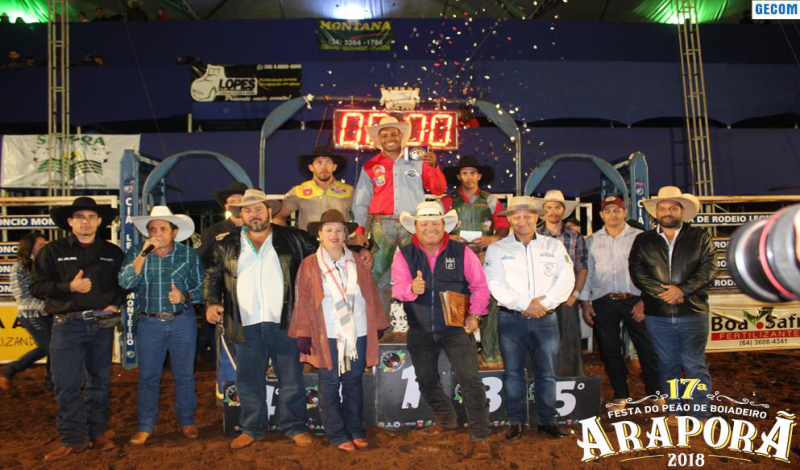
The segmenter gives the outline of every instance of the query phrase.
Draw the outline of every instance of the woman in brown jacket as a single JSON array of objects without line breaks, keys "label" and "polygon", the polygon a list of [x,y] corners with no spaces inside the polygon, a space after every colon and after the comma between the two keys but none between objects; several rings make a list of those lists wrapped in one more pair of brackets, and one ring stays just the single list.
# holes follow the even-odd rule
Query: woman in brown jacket
[{"label": "woman in brown jacket", "polygon": [[[316,253],[306,258],[300,266],[296,282],[295,306],[288,334],[297,339],[301,361],[309,363],[318,369],[321,416],[328,441],[343,451],[351,452],[357,447],[368,448],[363,413],[363,396],[362,375],[365,367],[378,365],[378,339],[388,326],[371,271],[346,246],[347,240],[358,224],[346,222],[340,211],[333,209],[322,214],[320,222],[310,223],[307,228],[310,234],[317,234],[320,240],[320,247]],[[341,384],[341,400],[339,390]]]}]

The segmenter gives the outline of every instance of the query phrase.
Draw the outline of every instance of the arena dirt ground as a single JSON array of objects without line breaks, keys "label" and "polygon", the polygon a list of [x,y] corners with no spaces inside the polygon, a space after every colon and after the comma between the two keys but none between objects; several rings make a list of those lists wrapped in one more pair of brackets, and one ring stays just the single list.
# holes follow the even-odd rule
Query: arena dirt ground
[{"label": "arena dirt ground", "polygon": [[[442,468],[479,469],[505,468],[516,469],[645,469],[668,468],[668,450],[646,451],[613,456],[588,463],[581,462],[582,450],[576,445],[577,435],[569,439],[551,440],[528,430],[522,440],[512,444],[504,443],[501,430],[492,435],[492,459],[488,461],[468,458],[467,433],[462,429],[449,438],[427,441],[412,432],[393,433],[374,428],[369,430],[372,449],[346,454],[331,447],[320,438],[312,448],[298,449],[280,434],[274,434],[248,448],[233,453],[228,447],[230,439],[222,433],[222,411],[216,406],[213,391],[214,373],[207,364],[201,364],[198,371],[198,400],[197,423],[201,431],[200,440],[192,441],[184,438],[178,430],[175,413],[172,407],[172,376],[167,371],[162,385],[161,418],[155,434],[145,446],[134,448],[126,442],[135,430],[136,387],[137,373],[114,366],[110,428],[115,435],[116,449],[102,453],[90,450],[47,465],[40,458],[59,444],[55,428],[56,408],[52,394],[42,391],[43,368],[39,367],[22,373],[15,378],[13,391],[0,393],[0,468],[97,469],[271,469],[280,468],[303,469],[438,469]],[[748,398],[754,402],[770,404],[770,420],[754,421],[760,432],[771,429],[775,412],[781,410],[798,411],[799,367],[800,351],[778,352],[720,353],[708,355],[715,389],[736,399]],[[692,448],[672,451],[704,453],[706,468],[768,468],[783,469],[800,468],[800,431],[792,436],[790,463],[724,450],[713,450],[704,445],[701,438],[692,439]],[[596,354],[586,356],[588,372],[603,377],[603,368]],[[639,380],[632,380],[634,396],[644,396]],[[604,398],[609,399],[610,388],[607,380],[603,379]],[[655,457],[631,461],[622,459],[643,456]],[[722,459],[711,454],[749,460]]]}]

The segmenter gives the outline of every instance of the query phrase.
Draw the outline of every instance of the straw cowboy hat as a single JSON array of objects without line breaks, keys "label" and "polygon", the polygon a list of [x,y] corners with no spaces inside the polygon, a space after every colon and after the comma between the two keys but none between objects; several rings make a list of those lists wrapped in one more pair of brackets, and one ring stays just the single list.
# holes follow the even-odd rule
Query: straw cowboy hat
[{"label": "straw cowboy hat", "polygon": [[400,223],[408,232],[412,233],[416,232],[415,222],[419,220],[444,220],[444,231],[447,233],[451,232],[456,226],[458,222],[458,216],[456,211],[452,210],[445,214],[439,202],[429,201],[418,203],[416,210],[416,215],[412,215],[405,211],[400,214],[399,219]]},{"label": "straw cowboy hat", "polygon": [[370,138],[374,143],[377,149],[383,151],[383,150],[378,137],[380,130],[392,127],[397,128],[401,134],[401,143],[400,148],[405,147],[410,138],[411,130],[411,124],[407,122],[400,122],[394,117],[385,117],[380,120],[378,125],[365,128]]},{"label": "straw cowboy hat", "polygon": [[577,201],[566,201],[563,194],[560,190],[549,190],[543,198],[536,198],[536,202],[543,211],[545,203],[550,202],[558,202],[564,205],[564,210],[563,219],[568,218],[573,213],[577,206]]},{"label": "straw cowboy hat", "polygon": [[347,222],[341,212],[335,209],[329,209],[322,214],[320,221],[307,223],[307,232],[313,236],[317,234],[324,224],[329,223],[342,223],[350,234],[354,233],[358,227],[358,224],[354,222]]},{"label": "straw cowboy hat", "polygon": [[471,167],[476,169],[482,176],[479,185],[482,186],[487,186],[491,184],[495,175],[495,171],[493,167],[488,165],[480,165],[476,157],[468,155],[460,159],[457,165],[448,167],[446,167],[442,170],[445,176],[448,186],[455,186],[457,187],[461,184],[457,177],[457,176],[462,168]]},{"label": "straw cowboy hat", "polygon": [[700,203],[696,196],[689,193],[682,193],[678,187],[674,186],[667,186],[660,188],[656,197],[643,200],[644,207],[651,216],[656,218],[656,207],[659,202],[667,200],[677,201],[683,207],[684,211],[683,221],[689,222],[695,218],[700,208]]},{"label": "straw cowboy hat", "polygon": [[181,242],[191,237],[195,229],[195,225],[192,219],[188,216],[182,214],[174,215],[167,206],[154,206],[149,216],[140,216],[132,217],[132,221],[134,225],[145,237],[149,237],[147,226],[150,221],[157,220],[163,220],[172,223],[178,227],[178,233],[175,239],[176,242]]},{"label": "straw cowboy hat", "polygon": [[511,212],[518,211],[529,211],[539,215],[543,215],[544,211],[534,198],[527,196],[515,196],[510,199],[507,205],[507,209],[499,214],[501,216],[509,216]]},{"label": "straw cowboy hat", "polygon": [[246,184],[239,182],[233,182],[224,190],[214,190],[215,197],[219,205],[224,208],[224,207],[227,202],[227,198],[232,195],[239,194],[243,195],[248,188]]},{"label": "straw cowboy hat", "polygon": [[247,189],[239,203],[230,204],[231,213],[236,217],[240,217],[240,208],[261,202],[266,204],[272,211],[273,215],[279,212],[282,204],[276,200],[269,200],[267,196],[263,191],[256,189]]},{"label": "straw cowboy hat", "polygon": [[50,216],[54,223],[60,228],[71,233],[72,229],[67,220],[72,217],[75,212],[84,211],[91,211],[96,212],[102,221],[100,226],[107,226],[116,218],[117,212],[110,205],[98,205],[96,201],[90,197],[83,196],[75,199],[71,205],[54,207],[50,210]]},{"label": "straw cowboy hat", "polygon": [[308,168],[309,165],[313,163],[314,159],[318,157],[329,157],[337,167],[333,174],[336,177],[343,173],[347,167],[347,157],[343,155],[335,154],[333,150],[324,145],[319,145],[314,148],[311,154],[299,155],[298,158],[298,163],[300,172],[308,176],[313,176],[313,174]]}]

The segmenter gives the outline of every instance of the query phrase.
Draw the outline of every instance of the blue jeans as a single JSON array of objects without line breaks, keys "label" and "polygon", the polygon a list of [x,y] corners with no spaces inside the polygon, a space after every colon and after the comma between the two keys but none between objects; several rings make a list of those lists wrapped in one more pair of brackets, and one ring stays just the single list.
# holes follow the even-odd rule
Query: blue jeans
[{"label": "blue jeans", "polygon": [[109,394],[111,386],[111,370],[114,328],[100,328],[97,320],[88,320],[60,317],[55,319],[50,344],[51,366],[58,410],[57,429],[61,436],[63,445],[69,447],[80,447],[87,444],[90,439],[104,436],[109,418]]},{"label": "blue jeans", "polygon": [[[694,405],[704,405],[708,406],[709,400],[706,395],[712,393],[712,385],[708,365],[705,358],[705,352],[709,331],[709,320],[708,315],[688,315],[677,317],[662,317],[646,315],[646,324],[658,356],[660,378],[662,393],[669,393],[669,387],[668,380],[685,378],[690,379],[697,379],[706,386],[707,390],[695,390],[692,394],[690,415],[700,419],[707,419],[711,414],[707,411],[703,412],[694,410]],[[668,399],[668,405],[680,405],[681,399]],[[678,396],[682,396],[686,385],[678,388]]]},{"label": "blue jeans", "polygon": [[[357,339],[356,347],[358,358],[350,363],[350,370],[340,375],[338,369],[337,339],[328,338],[332,364],[332,371],[322,368],[318,369],[319,383],[320,411],[326,436],[331,445],[335,446],[354,439],[362,439],[366,437],[364,417],[362,376],[366,365],[366,351],[367,339],[365,335]],[[341,399],[339,392],[341,384]]]},{"label": "blue jeans", "polygon": [[197,330],[197,320],[193,309],[189,309],[176,316],[170,321],[161,321],[155,318],[138,315],[137,348],[139,355],[138,406],[137,411],[138,426],[136,431],[153,433],[158,419],[159,391],[166,356],[168,351],[170,356],[170,367],[175,381],[175,406],[180,427],[194,424],[194,416],[196,404],[194,365]]},{"label": "blue jeans", "polygon": [[524,318],[501,307],[499,315],[498,328],[501,352],[505,368],[503,387],[509,424],[525,424],[527,404],[527,389],[525,369],[525,363],[528,353],[531,352],[534,376],[534,391],[539,425],[555,425],[557,415],[556,404],[556,378],[555,371],[560,338],[557,315],[553,314],[537,319]]},{"label": "blue jeans", "polygon": [[258,324],[244,327],[244,343],[235,343],[237,365],[236,374],[236,385],[241,407],[240,422],[244,433],[258,440],[265,435],[268,428],[268,412],[266,400],[266,378],[268,359],[272,360],[273,367],[278,379],[280,398],[278,402],[279,429],[290,438],[307,431],[308,416],[306,406],[306,394],[302,371],[303,365],[299,360],[299,352],[297,348],[296,339],[288,337],[287,332],[280,329],[279,323],[263,322]]},{"label": "blue jeans", "polygon": [[[3,371],[3,375],[9,379],[18,373],[30,367],[37,361],[49,355],[50,340],[53,323],[53,317],[44,315],[41,315],[28,318],[22,317],[19,318],[20,323],[37,343],[37,347],[26,353],[14,362],[9,364]],[[50,365],[48,357],[46,380],[50,378]]]}]

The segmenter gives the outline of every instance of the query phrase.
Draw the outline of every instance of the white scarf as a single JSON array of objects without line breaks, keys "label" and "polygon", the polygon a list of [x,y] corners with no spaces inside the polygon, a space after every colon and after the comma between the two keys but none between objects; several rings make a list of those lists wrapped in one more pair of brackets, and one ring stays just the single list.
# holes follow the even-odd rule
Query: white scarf
[{"label": "white scarf", "polygon": [[350,370],[350,362],[358,358],[356,346],[357,340],[354,317],[355,295],[357,283],[357,268],[352,252],[345,247],[343,255],[346,275],[346,285],[342,281],[339,271],[324,248],[320,246],[316,254],[318,263],[325,283],[332,298],[334,307],[339,324],[339,331],[337,337],[338,367],[339,373],[342,374]]}]

